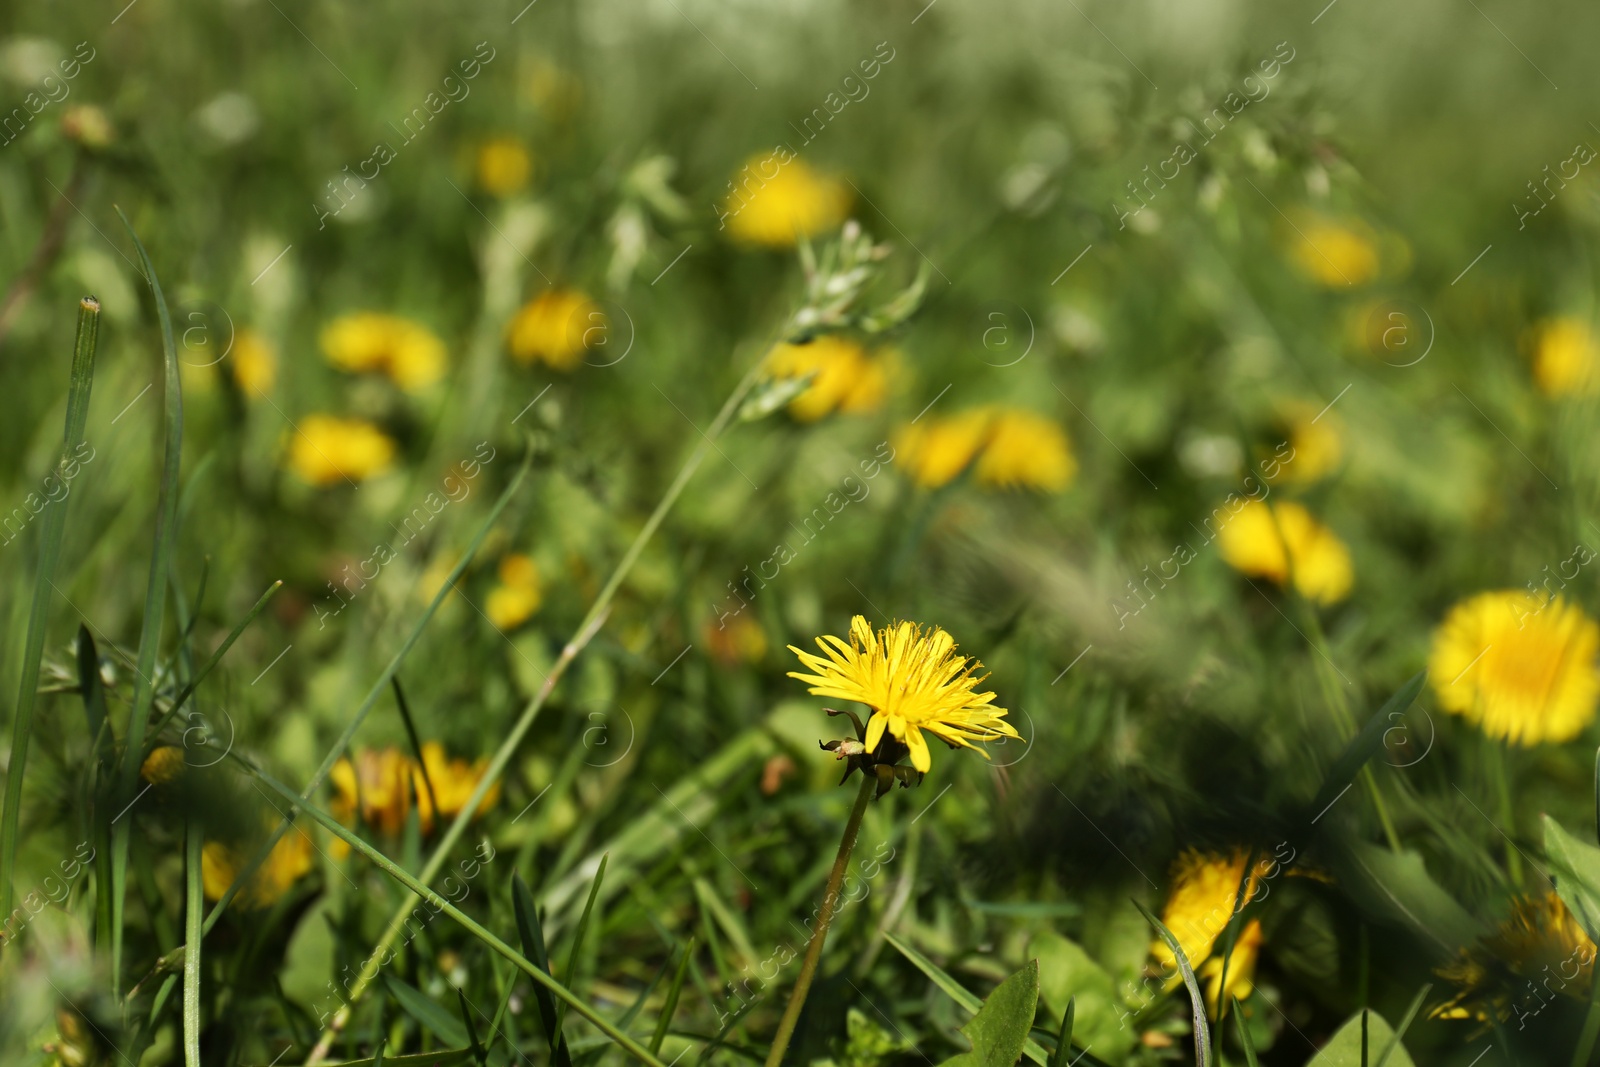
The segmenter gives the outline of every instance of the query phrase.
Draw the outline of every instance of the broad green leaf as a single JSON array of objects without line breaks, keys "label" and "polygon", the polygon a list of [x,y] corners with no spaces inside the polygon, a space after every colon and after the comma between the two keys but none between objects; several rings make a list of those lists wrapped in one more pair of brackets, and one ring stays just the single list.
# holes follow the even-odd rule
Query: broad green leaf
[{"label": "broad green leaf", "polygon": [[1544,818],[1546,852],[1557,892],[1567,907],[1593,940],[1600,941],[1600,849],[1571,835],[1551,816],[1546,814]]},{"label": "broad green leaf", "polygon": [[390,993],[407,1015],[432,1033],[440,1040],[451,1046],[464,1046],[469,1044],[468,1035],[461,1021],[411,985],[389,974],[383,974],[382,979]]},{"label": "broad green leaf", "polygon": [[[977,1012],[982,1006],[982,1002],[947,973],[916,950],[892,934],[885,933],[885,939],[958,1004],[970,1011]],[[1048,1056],[1042,1047],[1029,1038],[1023,1045],[1023,1054],[1041,1067],[1048,1067]]]},{"label": "broad green leaf", "polygon": [[1096,1049],[1103,1056],[1118,1057],[1130,1049],[1137,1034],[1120,1020],[1122,1013],[1113,978],[1078,944],[1050,931],[1033,936],[1025,953],[1038,960],[1041,996],[1051,1013],[1064,1012],[1069,1001],[1077,1000],[1073,1026],[1079,1047]]},{"label": "broad green leaf", "polygon": [[1367,910],[1409,927],[1448,953],[1477,939],[1481,925],[1428,874],[1420,855],[1410,851],[1397,854],[1385,848],[1365,842],[1355,842],[1343,851],[1335,874],[1357,904]]},{"label": "broad green leaf", "polygon": [[1367,1010],[1366,1056],[1363,1055],[1363,1041],[1362,1012],[1358,1012],[1343,1024],[1330,1040],[1308,1063],[1308,1067],[1368,1067],[1378,1062],[1388,1049],[1387,1067],[1415,1067],[1413,1060],[1396,1038],[1394,1031],[1381,1015]]},{"label": "broad green leaf", "polygon": [[976,1015],[960,1030],[973,1044],[972,1050],[947,1059],[942,1067],[1013,1067],[1021,1056],[1035,1017],[1039,992],[1039,968],[1037,960],[1030,960],[1026,966],[1003,981],[983,1003]]}]

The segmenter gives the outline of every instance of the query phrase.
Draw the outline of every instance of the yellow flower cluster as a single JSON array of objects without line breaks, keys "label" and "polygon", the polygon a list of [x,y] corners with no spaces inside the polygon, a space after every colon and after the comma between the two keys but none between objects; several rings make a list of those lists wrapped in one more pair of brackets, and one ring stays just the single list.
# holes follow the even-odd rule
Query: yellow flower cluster
[{"label": "yellow flower cluster", "polygon": [[1600,649],[1600,626],[1576,605],[1558,596],[1541,602],[1539,611],[1528,611],[1529,597],[1522,589],[1482,592],[1455,605],[1436,631],[1427,667],[1440,706],[1473,722],[1490,737],[1525,746],[1574,739],[1592,722],[1600,692],[1600,671],[1595,662]]},{"label": "yellow flower cluster", "polygon": [[936,488],[946,485],[971,467],[978,484],[995,488],[1019,488],[1058,492],[1069,486],[1078,468],[1066,434],[1056,422],[1025,409],[982,405],[945,418],[933,418],[901,428],[894,441],[899,461],[921,487]]},{"label": "yellow flower cluster", "polygon": [[542,584],[537,564],[526,554],[509,554],[500,561],[498,568],[499,583],[491,590],[486,603],[485,612],[493,625],[503,631],[516,628],[537,612],[542,602]]},{"label": "yellow flower cluster", "polygon": [[1550,396],[1580,395],[1593,392],[1600,383],[1600,343],[1585,320],[1571,315],[1543,321],[1534,330],[1532,346],[1533,374],[1539,389]]},{"label": "yellow flower cluster", "polygon": [[[1239,931],[1227,969],[1225,989],[1222,953],[1212,954],[1240,904],[1247,857],[1242,849],[1227,856],[1188,849],[1180,856],[1173,869],[1171,888],[1162,913],[1162,922],[1177,939],[1198,978],[1206,982],[1206,998],[1213,1017],[1217,1016],[1219,1001],[1249,996],[1263,934],[1259,920],[1252,919]],[[1150,951],[1163,972],[1177,973],[1176,958],[1164,940],[1155,939]],[[1256,896],[1264,873],[1273,866],[1271,859],[1260,861],[1244,888],[1241,901],[1248,902]]]},{"label": "yellow flower cluster", "polygon": [[[438,801],[438,814],[452,817],[460,813],[485,772],[488,762],[485,758],[471,764],[462,759],[449,759],[438,741],[428,741],[421,746],[422,764],[395,747],[358,750],[353,761],[344,758],[335,764],[330,777],[337,793],[328,806],[331,814],[348,824],[353,824],[358,811],[362,821],[384,835],[393,836],[403,828],[414,803],[424,832],[431,832],[436,814],[428,795],[427,782],[431,782]],[[497,800],[500,786],[497,781],[486,794],[478,814],[488,810]]]},{"label": "yellow flower cluster", "polygon": [[319,487],[334,485],[342,481],[358,482],[382,473],[390,467],[396,454],[395,442],[371,423],[360,419],[345,419],[325,414],[310,414],[301,420],[289,441],[288,466],[309,484]]},{"label": "yellow flower cluster", "polygon": [[[1431,1011],[1431,1018],[1509,1021],[1517,1000],[1536,1000],[1542,1010],[1542,995],[1530,997],[1526,991],[1531,988],[1542,994],[1560,992],[1581,1001],[1589,998],[1592,988],[1597,947],[1554,890],[1541,896],[1517,898],[1513,903],[1511,916],[1475,945],[1461,950],[1456,958],[1435,972],[1456,986],[1457,994]],[[1559,983],[1553,991],[1548,983],[1553,979]]]},{"label": "yellow flower cluster", "polygon": [[876,410],[884,401],[889,381],[889,361],[887,356],[871,357],[858,342],[836,334],[829,334],[805,344],[779,344],[768,354],[765,371],[772,379],[797,379],[814,375],[809,385],[788,404],[788,411],[796,419],[805,422],[816,421],[833,412],[856,413]]},{"label": "yellow flower cluster", "polygon": [[[259,867],[234,898],[241,907],[255,909],[270,907],[297,881],[313,868],[315,845],[302,827],[292,825],[277,842]],[[201,881],[206,898],[213,901],[221,898],[249,862],[260,842],[237,846],[209,840],[203,845],[201,860]],[[267,824],[269,832],[277,830],[278,820],[272,819]]]},{"label": "yellow flower cluster", "polygon": [[1331,530],[1317,521],[1304,507],[1291,501],[1272,506],[1259,499],[1246,502],[1218,531],[1219,551],[1226,562],[1246,575],[1268,579],[1285,586],[1292,570],[1295,589],[1307,598],[1326,605],[1338,602],[1348,594],[1353,581],[1353,568],[1347,547]]},{"label": "yellow flower cluster", "polygon": [[1366,225],[1358,221],[1342,221],[1318,215],[1306,214],[1295,225],[1290,247],[1290,258],[1297,268],[1310,279],[1325,287],[1342,288],[1364,285],[1377,277],[1381,265],[1377,238]]},{"label": "yellow flower cluster", "polygon": [[488,140],[478,150],[476,165],[478,183],[481,188],[495,197],[507,197],[519,192],[528,184],[533,168],[532,156],[520,140],[509,135]]},{"label": "yellow flower cluster", "polygon": [[722,219],[733,238],[741,242],[776,248],[789,248],[801,240],[838,227],[845,219],[853,198],[845,183],[818,172],[785,148],[769,155],[758,155],[750,158],[730,182],[731,191],[724,201]]},{"label": "yellow flower cluster", "polygon": [[604,314],[585,293],[577,290],[552,288],[526,303],[512,318],[507,331],[507,343],[513,358],[526,365],[541,362],[555,370],[570,371],[580,363],[587,349],[605,340],[607,322]]},{"label": "yellow flower cluster", "polygon": [[326,358],[337,368],[353,373],[381,372],[407,392],[418,392],[437,382],[444,374],[446,359],[445,344],[425,326],[399,316],[373,312],[360,312],[339,317],[323,329],[320,340]]}]

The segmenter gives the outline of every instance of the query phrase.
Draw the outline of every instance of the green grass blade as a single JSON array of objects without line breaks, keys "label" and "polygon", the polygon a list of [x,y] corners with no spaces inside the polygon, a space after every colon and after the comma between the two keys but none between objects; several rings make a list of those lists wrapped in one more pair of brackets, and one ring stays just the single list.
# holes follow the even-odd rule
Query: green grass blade
[{"label": "green grass blade", "polygon": [[1075,1008],[1076,996],[1071,996],[1064,1012],[1056,1049],[1051,1058],[1050,1067],[1064,1067],[1068,1062],[1068,1054],[1070,1050],[1075,1017]]},{"label": "green grass blade", "polygon": [[[266,590],[246,615],[235,627],[200,668],[174,701],[172,705],[150,731],[151,739],[157,738],[170,722],[244,631],[259,615],[269,601],[283,586],[282,580],[277,580]],[[148,756],[148,750],[140,757]]]},{"label": "green grass blade", "polygon": [[1197,1067],[1209,1067],[1211,1060],[1211,1041],[1205,999],[1190,963],[1179,942],[1171,932],[1157,917],[1135,899],[1134,904],[1157,931],[1174,955],[1191,998]]},{"label": "green grass blade", "polygon": [[458,994],[459,1006],[466,1035],[475,1060],[482,1067],[487,1067],[487,1050],[483,1047],[471,1018],[471,1011],[464,992],[458,986],[456,990]]},{"label": "green grass blade", "polygon": [[1350,784],[1360,770],[1381,746],[1384,737],[1419,694],[1426,680],[1426,671],[1413,676],[1380,707],[1335,761],[1322,785],[1306,810],[1308,817],[1313,824]]},{"label": "green grass blade", "polygon": [[261,770],[250,766],[250,771],[261,782],[307,814],[429,905],[434,911],[446,914],[469,933],[506,959],[570,1007],[616,1044],[648,1067],[665,1067],[641,1045],[616,1027],[592,1007],[534,963],[517,952],[498,937],[410,874],[326,812],[313,805]]},{"label": "green grass blade", "polygon": [[[545,939],[536,904],[526,883],[518,872],[513,872],[512,887],[514,909],[520,938],[525,952],[535,965],[549,975],[550,970]],[[538,985],[534,990],[537,1008],[549,1042],[555,1062],[566,1067],[570,1067],[570,1053],[561,1034],[561,1016],[550,990]]]},{"label": "green grass blade", "polygon": [[1244,1020],[1244,1013],[1236,996],[1230,998],[1240,1042],[1245,1054],[1246,1062],[1246,1067],[1258,1067],[1258,1059],[1255,1047],[1247,1025]]},{"label": "green grass blade", "polygon": [[406,1014],[442,1041],[453,1046],[468,1045],[467,1032],[456,1018],[419,990],[400,979],[387,974],[382,977],[386,987]]},{"label": "green grass blade", "polygon": [[98,649],[87,626],[80,623],[75,646],[77,671],[80,694],[84,705],[89,735],[97,761],[102,767],[108,765],[114,754],[114,745],[110,731],[104,691],[100,671]]},{"label": "green grass blade", "polygon": [[[913,948],[893,935],[886,933],[885,939],[959,1005],[974,1014],[982,1008],[982,1001],[964,987],[946,972]],[[1049,1067],[1049,1057],[1043,1048],[1030,1038],[1024,1042],[1023,1054],[1041,1067]]]},{"label": "green grass blade", "polygon": [[[601,888],[609,855],[602,855],[583,911],[575,931],[563,976],[564,982],[573,985],[580,952],[584,941],[591,915]],[[565,1021],[565,1005],[558,1008],[557,1019],[557,1028],[559,1032]]]},{"label": "green grass blade", "polygon": [[125,806],[134,799],[146,726],[154,697],[153,680],[165,609],[168,570],[172,543],[175,538],[183,423],[180,377],[168,306],[149,255],[126,216],[116,208],[132,239],[155,302],[162,346],[164,375],[164,456],[156,509],[156,521],[137,658],[133,699],[120,773],[111,800],[119,815],[113,817],[112,844],[112,997],[120,993],[122,942],[122,920],[126,887],[126,864],[133,818],[121,822]]},{"label": "green grass blade", "polygon": [[654,1055],[658,1054],[676,1010],[681,992],[696,945],[695,940],[691,937],[684,950],[670,987],[649,1046],[650,1052]]},{"label": "green grass blade", "polygon": [[1400,1047],[1404,1036],[1418,1014],[1427,996],[1433,987],[1431,983],[1425,983],[1420,989],[1392,1034],[1389,1041],[1377,1059],[1374,1067],[1383,1067],[1395,1050]]},{"label": "green grass blade", "polygon": [[[40,523],[38,568],[25,638],[6,785],[3,817],[0,821],[0,915],[12,913],[14,867],[20,820],[20,805],[29,745],[36,712],[36,697],[55,571],[59,560],[65,526],[67,496],[45,503]],[[56,478],[83,441],[97,345],[100,305],[92,296],[80,301],[70,380],[62,452],[51,475]]]},{"label": "green grass blade", "polygon": [[391,681],[399,712],[419,770],[421,774],[430,804],[430,808],[436,819],[442,818],[434,786],[423,756],[418,734],[397,673]]},{"label": "green grass blade", "polygon": [[201,1009],[201,923],[204,912],[201,871],[202,863],[203,833],[199,819],[190,818],[185,833],[186,870],[185,929],[186,936],[183,970],[183,1035],[185,1067],[201,1067],[200,1051]]},{"label": "green grass blade", "polygon": [[[531,450],[511,482],[503,492],[447,577],[352,717],[300,796],[307,800],[325,782],[333,767],[346,752],[355,734],[392,679],[444,599],[449,595],[504,509],[523,483],[531,464]],[[239,890],[246,883],[287,830],[290,823],[285,819],[259,848],[214,906],[206,920],[205,930],[209,933]],[[358,987],[363,989],[372,976],[364,967]],[[393,942],[391,937],[379,946],[379,954]],[[409,904],[400,918],[400,926],[413,905]],[[435,872],[424,870],[424,877],[431,878]]]}]

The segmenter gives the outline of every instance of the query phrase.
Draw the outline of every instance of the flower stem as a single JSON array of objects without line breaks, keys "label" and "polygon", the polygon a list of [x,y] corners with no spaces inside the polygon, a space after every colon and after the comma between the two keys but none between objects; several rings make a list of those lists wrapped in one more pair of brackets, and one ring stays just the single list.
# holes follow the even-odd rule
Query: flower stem
[{"label": "flower stem", "polygon": [[1497,792],[1498,812],[1502,825],[1502,833],[1506,840],[1505,855],[1509,878],[1514,888],[1523,884],[1523,871],[1520,852],[1513,841],[1516,835],[1515,812],[1510,791],[1507,746],[1485,738]]},{"label": "flower stem", "polygon": [[779,1067],[787,1050],[820,960],[820,956],[839,896],[850,856],[854,848],[867,805],[877,785],[876,777],[863,773],[863,781],[846,824],[797,981],[785,1010],[764,1067]]}]

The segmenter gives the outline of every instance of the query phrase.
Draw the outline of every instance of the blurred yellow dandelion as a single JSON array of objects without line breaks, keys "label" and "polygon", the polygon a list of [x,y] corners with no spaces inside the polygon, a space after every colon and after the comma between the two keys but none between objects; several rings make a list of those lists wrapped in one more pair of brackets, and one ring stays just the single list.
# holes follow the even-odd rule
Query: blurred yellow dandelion
[{"label": "blurred yellow dandelion", "polygon": [[542,602],[542,589],[538,568],[529,556],[522,554],[509,554],[501,560],[498,569],[499,583],[491,590],[485,605],[485,612],[494,626],[501,630],[511,630],[521,625],[538,610]]},{"label": "blurred yellow dandelion", "polygon": [[1269,479],[1304,485],[1317,481],[1338,468],[1344,457],[1344,432],[1334,413],[1310,404],[1295,402],[1284,406],[1283,413],[1287,431],[1287,443],[1291,451],[1283,457],[1275,456],[1278,465],[1275,477]]},{"label": "blurred yellow dandelion", "polygon": [[408,392],[417,392],[437,382],[445,374],[446,350],[442,341],[425,326],[399,316],[374,312],[360,312],[339,317],[323,329],[320,340],[326,358],[337,368],[353,373],[370,372],[382,373]]},{"label": "blurred yellow dandelion", "polygon": [[507,339],[511,355],[523,364],[542,362],[555,370],[570,371],[580,363],[587,348],[604,340],[606,321],[604,314],[585,294],[577,290],[552,288],[529,301],[513,317],[508,327]]},{"label": "blurred yellow dandelion", "polygon": [[[435,815],[426,784],[431,783],[438,802],[439,814],[445,817],[454,817],[461,812],[482,779],[489,763],[486,757],[469,764],[465,759],[447,757],[443,744],[430,740],[421,745],[422,764],[426,768],[427,783],[415,761],[411,761],[412,786],[423,832],[432,832]],[[495,804],[501,791],[498,779],[487,790],[475,814],[481,815]]]},{"label": "blurred yellow dandelion", "polygon": [[766,655],[768,643],[765,631],[754,618],[739,613],[723,625],[708,619],[702,628],[703,642],[719,662],[730,667],[745,663],[759,662]]},{"label": "blurred yellow dandelion", "polygon": [[1020,488],[1056,492],[1066,489],[1076,473],[1076,465],[1066,433],[1054,421],[1024,409],[1000,408],[993,411],[989,438],[976,465],[975,476],[980,484],[1001,488]]},{"label": "blurred yellow dandelion", "polygon": [[389,468],[395,458],[395,443],[373,424],[359,419],[346,419],[324,414],[312,414],[301,419],[289,442],[288,466],[311,485],[321,487],[336,484],[343,480],[358,482],[381,473]]},{"label": "blurred yellow dandelion", "polygon": [[[255,909],[268,907],[279,899],[297,881],[312,869],[314,845],[304,830],[292,825],[277,842],[257,870],[236,895],[235,900],[241,907]],[[207,900],[219,900],[242,871],[254,853],[255,845],[238,848],[216,841],[208,841],[203,845],[201,860],[202,886]],[[275,830],[278,823],[274,820],[270,825]]]},{"label": "blurred yellow dandelion", "polygon": [[993,706],[994,693],[975,691],[987,676],[974,674],[983,667],[978,661],[957,654],[954,639],[940,627],[924,631],[918,625],[903,621],[874,633],[862,615],[852,618],[848,643],[832,634],[815,639],[823,657],[788,645],[811,674],[790,671],[788,675],[808,684],[812,694],[863,703],[873,710],[866,728],[865,751],[876,753],[885,731],[906,745],[915,769],[927,772],[932,762],[923,729],[953,747],[975,747],[971,742],[1020,737],[1005,719],[1006,709]]},{"label": "blurred yellow dandelion", "polygon": [[895,439],[897,461],[919,486],[936,489],[956,479],[971,466],[978,484],[994,488],[1021,488],[1058,492],[1071,483],[1077,468],[1067,435],[1055,422],[1026,409],[984,405],[943,418],[933,418],[901,428]]},{"label": "blurred yellow dandelion", "polygon": [[476,162],[477,179],[480,187],[493,196],[506,197],[521,191],[527,185],[532,173],[533,158],[520,139],[509,136],[501,136],[485,142],[478,150]]},{"label": "blurred yellow dandelion", "polygon": [[1344,222],[1322,216],[1304,215],[1296,223],[1290,241],[1290,257],[1294,264],[1310,279],[1326,287],[1339,288],[1360,286],[1377,278],[1380,262],[1378,242],[1368,227],[1358,222]]},{"label": "blurred yellow dandelion", "polygon": [[1565,316],[1541,322],[1535,330],[1532,351],[1534,379],[1541,391],[1550,396],[1572,395],[1593,392],[1600,383],[1600,344],[1585,320],[1572,316]]},{"label": "blurred yellow dandelion", "polygon": [[1280,585],[1287,583],[1292,566],[1295,588],[1306,598],[1325,604],[1337,603],[1347,595],[1353,582],[1353,569],[1348,550],[1341,540],[1300,505],[1289,501],[1275,506],[1254,500],[1246,502],[1218,531],[1219,550],[1224,560],[1245,575],[1268,578]]},{"label": "blurred yellow dandelion", "polygon": [[[1586,1001],[1592,988],[1597,947],[1554,890],[1537,897],[1520,897],[1513,902],[1511,916],[1475,945],[1461,950],[1456,958],[1435,972],[1456,987],[1455,996],[1431,1010],[1432,1018],[1489,1020],[1510,1018],[1514,998],[1525,996],[1526,980],[1533,980],[1544,993],[1558,992]],[[1553,978],[1558,983],[1553,989],[1546,983]]]},{"label": "blurred yellow dandelion", "polygon": [[1600,627],[1577,606],[1560,597],[1534,601],[1521,589],[1480,593],[1453,606],[1435,633],[1428,667],[1439,705],[1476,723],[1488,736],[1524,746],[1570,740],[1583,731],[1593,719],[1600,690],[1600,673],[1595,660],[1600,648]]},{"label": "blurred yellow dandelion", "polygon": [[801,239],[834,229],[843,222],[853,199],[844,182],[820,173],[785,149],[770,155],[757,155],[748,160],[729,183],[731,190],[723,204],[723,218],[730,233],[737,241],[777,248],[792,247]]},{"label": "blurred yellow dandelion", "polygon": [[186,763],[183,748],[171,745],[162,745],[153,749],[141,765],[141,776],[145,781],[155,784],[165,783],[173,780],[183,773]]},{"label": "blurred yellow dandelion", "polygon": [[886,395],[889,377],[886,357],[873,358],[854,340],[835,334],[821,336],[806,344],[779,344],[768,354],[765,371],[771,378],[790,379],[815,375],[808,387],[789,403],[788,410],[793,417],[804,422],[815,421],[836,411],[850,413],[876,411]]},{"label": "blurred yellow dandelion", "polygon": [[246,328],[237,333],[230,356],[231,372],[234,380],[241,392],[248,397],[264,397],[271,392],[277,379],[278,361],[277,353],[259,332]]},{"label": "blurred yellow dandelion", "polygon": [[330,801],[329,812],[344,822],[352,824],[358,811],[362,821],[382,834],[394,835],[403,827],[410,807],[411,767],[413,762],[397,748],[390,747],[379,750],[364,749],[357,752],[353,763],[348,757],[335,763],[330,776],[337,795]]}]

